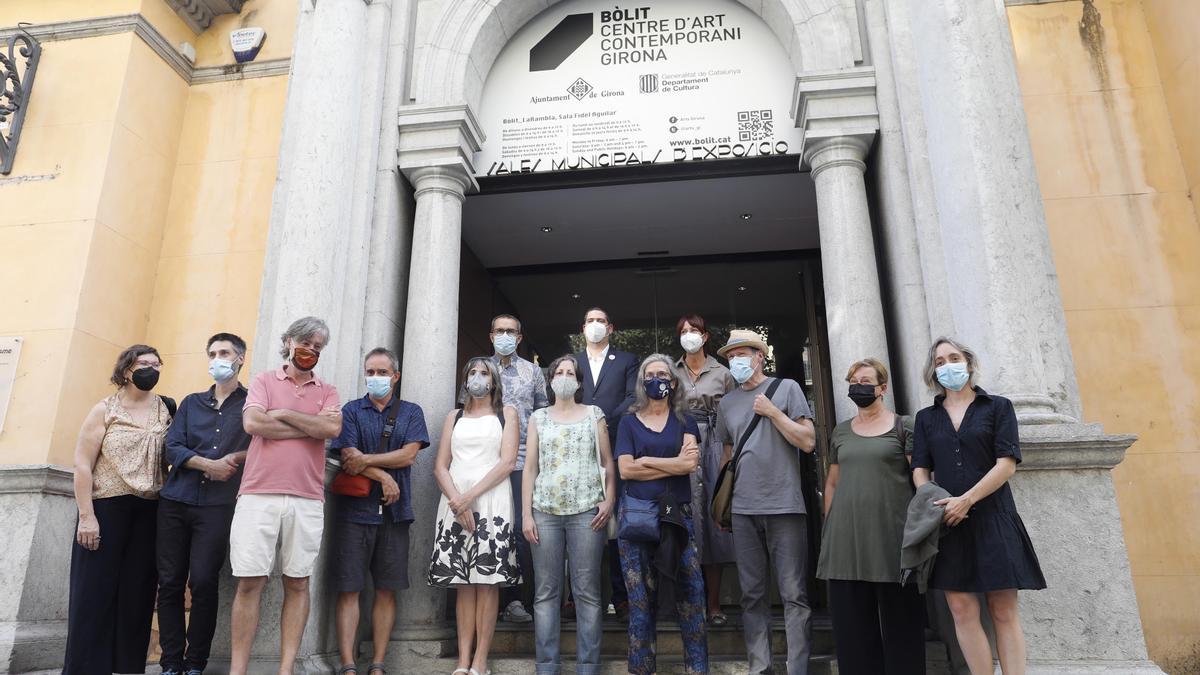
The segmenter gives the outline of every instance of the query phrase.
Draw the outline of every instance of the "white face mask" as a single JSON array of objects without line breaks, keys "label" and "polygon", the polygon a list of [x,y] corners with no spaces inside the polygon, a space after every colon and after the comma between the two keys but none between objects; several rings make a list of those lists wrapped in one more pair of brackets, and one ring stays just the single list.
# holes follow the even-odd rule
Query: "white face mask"
[{"label": "white face mask", "polygon": [[680,339],[680,343],[682,347],[687,353],[692,354],[698,352],[702,347],[704,343],[703,335],[699,333],[689,332],[681,334]]},{"label": "white face mask", "polygon": [[584,329],[584,335],[588,342],[593,343],[600,343],[607,335],[607,325],[597,322],[587,323]]},{"label": "white face mask", "polygon": [[551,387],[556,397],[565,400],[571,399],[579,388],[579,383],[575,377],[567,375],[562,375],[552,378]]}]

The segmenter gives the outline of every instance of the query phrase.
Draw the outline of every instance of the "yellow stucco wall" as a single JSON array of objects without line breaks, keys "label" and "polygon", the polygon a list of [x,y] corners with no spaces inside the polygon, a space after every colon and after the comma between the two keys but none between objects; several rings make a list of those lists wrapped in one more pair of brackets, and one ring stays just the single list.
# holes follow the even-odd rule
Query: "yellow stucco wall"
[{"label": "yellow stucco wall", "polygon": [[[116,353],[130,344],[145,341],[159,348],[167,362],[158,391],[178,397],[206,385],[204,340],[218,330],[235,331],[252,341],[287,78],[282,76],[190,86],[133,32],[98,37],[45,42],[14,170],[0,180],[0,288],[0,335],[23,335],[25,339],[5,426],[0,435],[0,464],[49,462],[69,466],[79,424],[90,405],[112,391],[107,382]],[[173,44],[186,40],[197,46],[197,66],[231,63],[227,32],[243,25],[264,26],[269,36],[259,59],[290,57],[296,7],[294,0],[249,0],[241,15],[220,17],[198,37],[160,0],[6,0],[0,4],[0,27],[23,21],[41,23],[140,13]]]},{"label": "yellow stucco wall", "polygon": [[1143,7],[1154,48],[1165,97],[1194,205],[1200,213],[1200,154],[1200,38],[1200,2],[1175,0],[1143,0]]},{"label": "yellow stucco wall", "polygon": [[[1185,68],[1197,68],[1196,27],[1176,38],[1189,41],[1190,55],[1171,50],[1173,80],[1163,69],[1163,53],[1139,0],[1095,0],[1097,14],[1086,17],[1082,1],[1010,7],[1009,12],[1023,94],[1083,402],[1085,420],[1102,423],[1109,433],[1134,433],[1140,437],[1114,475],[1137,595],[1151,657],[1171,673],[1200,673],[1200,523],[1200,314],[1200,228],[1189,192],[1189,175],[1182,160],[1170,94]],[[1200,3],[1146,0],[1147,5],[1159,5],[1156,21],[1170,25],[1187,13],[1195,20]],[[1174,106],[1194,109],[1200,79],[1191,74],[1189,101]],[[1193,111],[1187,138],[1196,152],[1196,117]]]},{"label": "yellow stucco wall", "polygon": [[205,349],[206,338],[219,331],[234,332],[253,344],[273,187],[288,78],[274,77],[194,86],[189,95],[174,181],[147,332],[147,342],[156,346],[172,366],[163,372],[161,388],[166,392],[180,395],[209,386]]}]

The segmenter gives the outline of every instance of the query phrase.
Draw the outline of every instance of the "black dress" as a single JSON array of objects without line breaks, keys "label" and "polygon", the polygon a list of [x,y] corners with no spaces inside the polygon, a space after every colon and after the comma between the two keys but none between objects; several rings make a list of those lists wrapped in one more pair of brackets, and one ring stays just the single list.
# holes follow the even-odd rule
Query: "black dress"
[{"label": "black dress", "polygon": [[[969,517],[954,527],[943,529],[930,582],[931,587],[949,591],[980,592],[1008,589],[1036,590],[1045,588],[1046,584],[1030,538],[1017,511],[1010,487],[1007,482],[992,494],[976,503],[969,511]],[[975,386],[976,398],[969,406],[957,432],[943,406],[944,396],[936,397],[933,405],[918,412],[914,426],[912,467],[933,470],[935,481],[952,495],[961,496],[994,467],[998,457],[1011,457],[1021,462],[1017,420],[1012,403],[1006,398],[987,394],[983,389]]]}]

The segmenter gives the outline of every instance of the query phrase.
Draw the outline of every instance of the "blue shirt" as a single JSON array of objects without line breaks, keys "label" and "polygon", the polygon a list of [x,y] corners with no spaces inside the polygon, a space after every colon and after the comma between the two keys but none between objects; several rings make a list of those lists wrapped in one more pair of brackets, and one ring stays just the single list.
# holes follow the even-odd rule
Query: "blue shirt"
[{"label": "blue shirt", "polygon": [[170,468],[159,497],[195,506],[229,505],[236,502],[242,474],[241,468],[227,481],[214,481],[205,478],[202,471],[183,466],[190,458],[198,456],[215,461],[232,453],[246,451],[252,438],[243,430],[242,413],[247,393],[246,387],[239,385],[218,408],[215,396],[215,385],[207,391],[189,394],[181,402],[168,430],[165,443],[165,457]]},{"label": "blue shirt", "polygon": [[[396,450],[416,441],[422,449],[431,445],[422,409],[417,404],[393,398],[381,412],[368,396],[345,403],[342,409],[343,421],[341,435],[331,443],[331,450],[339,454],[342,448],[354,447],[365,454],[379,454]],[[382,487],[377,481],[372,481],[370,494],[365,497],[353,497],[338,495],[338,519],[345,522],[369,525],[383,524]],[[400,491],[400,498],[387,509],[394,523],[412,522],[414,518],[411,502],[410,467],[383,469],[396,481]],[[391,405],[395,406],[396,422],[387,448],[380,448],[380,441]]]},{"label": "blue shirt", "polygon": [[[646,427],[634,413],[623,415],[619,424],[615,456],[628,455],[634,458],[648,457],[674,458],[680,454],[682,443],[682,433],[689,433],[699,439],[699,431],[697,423],[691,415],[685,415],[681,433],[680,422],[674,414],[670,414],[662,432],[656,432]],[[683,475],[645,481],[631,480],[622,481],[627,493],[638,499],[656,499],[669,489],[679,504],[691,503],[691,490],[689,476]]]},{"label": "blue shirt", "polygon": [[493,354],[491,358],[500,373],[503,402],[506,406],[513,406],[518,413],[519,429],[519,443],[515,471],[522,471],[525,462],[528,421],[532,411],[549,406],[546,380],[541,368],[514,353],[509,358],[509,366],[503,366],[500,356]]}]

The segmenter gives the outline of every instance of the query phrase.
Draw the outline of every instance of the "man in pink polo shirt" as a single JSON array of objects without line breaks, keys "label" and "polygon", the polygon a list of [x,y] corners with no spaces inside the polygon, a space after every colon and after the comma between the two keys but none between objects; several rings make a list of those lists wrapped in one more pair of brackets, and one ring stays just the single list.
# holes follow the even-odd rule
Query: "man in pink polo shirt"
[{"label": "man in pink polo shirt", "polygon": [[233,604],[231,675],[245,675],[258,623],[261,593],[274,566],[277,544],[282,564],[284,596],[282,609],[280,673],[291,674],[309,611],[309,581],[322,538],[325,461],[325,441],[339,436],[342,424],[339,399],[335,387],[317,378],[312,371],[330,337],[326,322],[309,316],[292,323],[282,337],[281,354],[286,361],[279,369],[257,374],[250,383],[242,418],[245,431],[252,436],[231,528],[230,557],[233,574],[240,579]]}]

